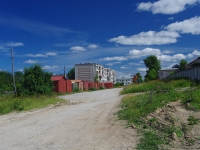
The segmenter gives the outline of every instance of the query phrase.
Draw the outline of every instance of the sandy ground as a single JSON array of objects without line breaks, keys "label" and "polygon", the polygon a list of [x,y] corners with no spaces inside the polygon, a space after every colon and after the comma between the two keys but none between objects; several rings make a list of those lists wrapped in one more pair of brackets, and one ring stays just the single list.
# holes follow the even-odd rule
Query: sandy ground
[{"label": "sandy ground", "polygon": [[136,131],[132,129],[126,129],[122,122],[118,120],[116,115],[113,114],[117,112],[120,101],[122,97],[119,94],[120,88],[116,89],[111,89],[92,92],[87,92],[62,96],[63,99],[70,100],[73,105],[61,105],[53,106],[42,109],[27,112],[13,113],[1,116],[0,117],[0,150],[20,150],[29,149],[33,150],[38,149],[75,150],[126,150],[135,149],[137,140]]}]

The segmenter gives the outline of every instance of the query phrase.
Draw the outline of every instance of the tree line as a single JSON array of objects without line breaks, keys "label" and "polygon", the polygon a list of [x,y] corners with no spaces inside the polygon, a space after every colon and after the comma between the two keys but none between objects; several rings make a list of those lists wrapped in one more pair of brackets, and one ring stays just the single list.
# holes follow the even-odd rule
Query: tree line
[{"label": "tree line", "polygon": [[[51,94],[54,88],[53,82],[51,80],[52,73],[47,72],[43,70],[41,66],[36,64],[37,65],[32,66],[28,68],[24,68],[24,71],[22,72],[18,71],[14,73],[15,78],[16,92],[17,95],[34,95],[47,94]],[[5,91],[13,91],[14,89],[13,82],[13,78],[11,73],[4,71],[0,71],[0,94],[4,94]]]},{"label": "tree line", "polygon": [[[143,60],[145,65],[146,65],[146,71],[147,69],[144,81],[147,81],[145,82],[158,79],[158,73],[161,68],[160,60],[158,60],[156,56],[152,55],[150,56],[149,56],[145,59]],[[184,59],[181,59],[178,65],[176,65],[176,68],[180,70],[184,70],[187,63],[188,62]]]}]

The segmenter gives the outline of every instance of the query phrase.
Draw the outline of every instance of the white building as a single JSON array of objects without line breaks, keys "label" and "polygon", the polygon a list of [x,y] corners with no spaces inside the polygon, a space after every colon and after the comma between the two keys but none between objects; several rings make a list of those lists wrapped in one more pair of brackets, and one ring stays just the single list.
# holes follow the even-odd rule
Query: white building
[{"label": "white building", "polygon": [[75,80],[81,80],[94,81],[97,76],[97,80],[101,82],[107,82],[107,81],[115,83],[116,81],[116,76],[115,71],[110,69],[111,68],[105,68],[101,65],[93,63],[86,63],[82,64],[75,64]]},{"label": "white building", "polygon": [[123,83],[125,85],[123,86],[128,85],[132,83],[133,83],[133,79],[131,78],[127,78],[121,77],[123,78],[118,78],[116,79],[116,83]]}]

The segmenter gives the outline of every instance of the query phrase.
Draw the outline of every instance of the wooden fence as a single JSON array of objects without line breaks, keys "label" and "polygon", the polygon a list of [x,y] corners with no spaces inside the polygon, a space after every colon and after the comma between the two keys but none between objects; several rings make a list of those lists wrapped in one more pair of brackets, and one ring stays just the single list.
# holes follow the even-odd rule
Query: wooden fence
[{"label": "wooden fence", "polygon": [[195,79],[200,80],[200,66],[196,67],[195,67],[181,71],[178,71],[171,75],[166,78],[168,78],[173,79],[171,78],[183,77],[187,77],[194,80]]}]

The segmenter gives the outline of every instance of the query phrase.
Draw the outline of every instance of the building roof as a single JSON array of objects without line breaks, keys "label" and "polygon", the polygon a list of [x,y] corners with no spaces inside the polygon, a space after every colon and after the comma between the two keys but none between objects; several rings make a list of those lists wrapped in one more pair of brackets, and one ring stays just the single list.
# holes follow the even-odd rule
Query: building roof
[{"label": "building roof", "polygon": [[171,71],[178,70],[178,68],[168,68],[164,69],[160,69],[159,71]]},{"label": "building roof", "polygon": [[193,60],[187,64],[185,65],[187,66],[191,64],[197,60],[200,59],[200,57],[197,57],[197,58]]},{"label": "building roof", "polygon": [[56,81],[62,80],[60,79],[65,77],[62,76],[53,76],[52,75],[51,80]]}]

